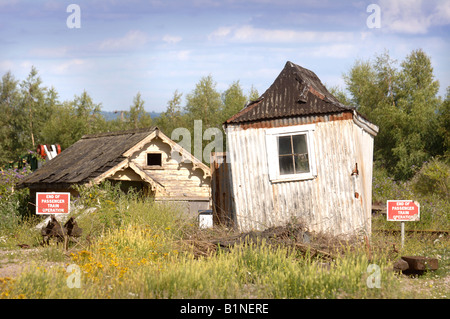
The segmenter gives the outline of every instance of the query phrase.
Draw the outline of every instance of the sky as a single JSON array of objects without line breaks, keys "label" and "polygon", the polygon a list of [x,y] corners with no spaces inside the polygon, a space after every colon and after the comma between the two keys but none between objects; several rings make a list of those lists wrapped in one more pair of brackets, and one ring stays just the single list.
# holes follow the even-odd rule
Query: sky
[{"label": "sky", "polygon": [[144,107],[149,112],[163,112],[176,91],[183,93],[183,97],[192,92],[202,77],[212,75],[219,93],[224,91],[237,79],[247,95],[252,86],[261,94],[270,86],[288,61],[314,71],[325,85],[345,88],[343,77],[357,60],[370,60],[386,52],[400,64],[413,50],[422,49],[430,56],[436,78],[440,83],[439,95],[444,96],[450,81],[450,0],[371,0],[367,1],[257,0],[240,1],[236,0],[217,1],[213,0],[137,0],[129,1],[107,0],[50,0],[46,1],[26,0],[0,0],[0,77],[9,71],[20,81],[25,80],[33,65],[38,71],[44,86],[55,88],[61,101],[71,100],[85,90],[96,103],[101,103],[103,111],[128,110],[138,91],[145,102]]}]

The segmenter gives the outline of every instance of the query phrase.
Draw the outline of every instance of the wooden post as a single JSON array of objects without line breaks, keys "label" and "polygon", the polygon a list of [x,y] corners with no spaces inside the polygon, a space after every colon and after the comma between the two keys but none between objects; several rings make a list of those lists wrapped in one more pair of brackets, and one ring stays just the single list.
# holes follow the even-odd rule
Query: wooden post
[{"label": "wooden post", "polygon": [[403,221],[401,221],[401,246],[403,250],[404,245],[405,231],[405,222]]}]

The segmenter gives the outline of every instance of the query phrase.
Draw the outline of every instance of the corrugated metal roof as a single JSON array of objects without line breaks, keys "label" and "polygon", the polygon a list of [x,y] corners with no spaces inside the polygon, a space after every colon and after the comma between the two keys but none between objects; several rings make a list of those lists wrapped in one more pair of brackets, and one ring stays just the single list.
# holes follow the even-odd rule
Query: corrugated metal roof
[{"label": "corrugated metal roof", "polygon": [[314,72],[288,61],[285,66],[272,85],[263,93],[259,99],[250,103],[242,110],[226,121],[225,125],[230,124],[296,116],[326,114],[336,113],[346,111],[354,111],[352,108],[341,103],[328,91]]}]

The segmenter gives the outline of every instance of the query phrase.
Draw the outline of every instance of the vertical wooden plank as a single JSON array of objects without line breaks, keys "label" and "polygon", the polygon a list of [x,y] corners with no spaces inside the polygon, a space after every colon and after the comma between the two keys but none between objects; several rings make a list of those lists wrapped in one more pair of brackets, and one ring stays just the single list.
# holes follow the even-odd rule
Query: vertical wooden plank
[{"label": "vertical wooden plank", "polygon": [[230,227],[234,227],[234,222],[232,202],[232,195],[233,193],[231,187],[232,183],[231,178],[231,172],[226,159],[226,152],[216,152],[211,154],[211,172],[212,176],[211,183],[211,193],[213,213],[213,221],[215,225],[222,225]]}]

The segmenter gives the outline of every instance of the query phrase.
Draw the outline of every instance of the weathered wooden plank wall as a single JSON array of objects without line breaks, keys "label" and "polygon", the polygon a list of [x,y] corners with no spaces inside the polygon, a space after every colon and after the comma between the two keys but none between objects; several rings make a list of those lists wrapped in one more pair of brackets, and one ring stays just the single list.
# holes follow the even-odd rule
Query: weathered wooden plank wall
[{"label": "weathered wooden plank wall", "polygon": [[[171,149],[169,145],[164,143],[161,139],[154,139],[143,149],[131,156],[130,160],[138,165],[146,171],[151,177],[164,186],[164,193],[160,193],[155,194],[156,200],[160,197],[176,199],[201,198],[210,198],[210,177],[204,177],[204,172],[200,169],[193,169],[193,163],[180,163],[171,156]],[[162,166],[160,169],[156,168],[146,168],[147,152],[158,152],[162,154]]]}]

